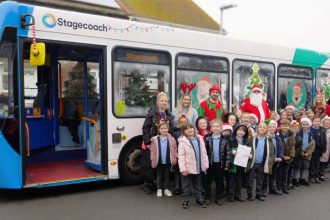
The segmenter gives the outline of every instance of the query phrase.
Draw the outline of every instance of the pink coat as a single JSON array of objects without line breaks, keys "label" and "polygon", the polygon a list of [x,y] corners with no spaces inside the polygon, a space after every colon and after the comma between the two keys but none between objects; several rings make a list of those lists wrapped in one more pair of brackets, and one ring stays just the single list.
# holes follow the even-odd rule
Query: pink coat
[{"label": "pink coat", "polygon": [[[195,153],[193,146],[192,146],[190,141],[185,136],[181,136],[178,140],[179,141],[178,152],[178,161],[180,172],[188,172],[188,174],[197,174],[196,160]],[[202,137],[198,135],[195,137],[199,140],[200,144],[201,167],[201,170],[205,173],[209,166],[209,164],[208,158],[207,154],[204,141]]]},{"label": "pink coat", "polygon": [[[150,149],[151,153],[150,154],[151,164],[152,168],[156,168],[158,166],[159,158],[159,152],[158,139],[159,135],[158,135],[151,138],[151,144]],[[167,137],[169,145],[170,153],[170,158],[171,164],[172,166],[177,164],[177,147],[176,140],[169,134]]]}]

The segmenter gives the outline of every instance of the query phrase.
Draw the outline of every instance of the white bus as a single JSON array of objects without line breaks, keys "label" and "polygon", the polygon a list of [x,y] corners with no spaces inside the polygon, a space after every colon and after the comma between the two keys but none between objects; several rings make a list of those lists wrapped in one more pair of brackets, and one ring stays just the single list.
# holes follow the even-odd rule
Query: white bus
[{"label": "white bus", "polygon": [[[253,65],[257,64],[259,68],[258,76],[262,82],[267,101],[270,109],[277,110],[292,102],[292,88],[295,83],[300,83],[304,101],[297,103],[297,108],[310,108],[317,88],[325,92],[330,82],[330,68],[328,64],[328,54],[297,48],[288,48],[231,39],[220,35],[88,14],[9,2],[0,3],[0,175],[0,188],[48,187],[85,182],[119,179],[128,184],[140,183],[139,168],[140,148],[142,141],[142,125],[148,109],[154,104],[155,96],[162,90],[170,96],[170,109],[174,109],[181,94],[180,83],[197,83],[191,94],[194,107],[207,97],[209,87],[216,82],[221,88],[221,98],[228,112],[233,104],[239,105],[246,95]],[[43,65],[35,66],[30,64],[30,48],[35,36],[37,41],[45,44],[47,62]]]}]

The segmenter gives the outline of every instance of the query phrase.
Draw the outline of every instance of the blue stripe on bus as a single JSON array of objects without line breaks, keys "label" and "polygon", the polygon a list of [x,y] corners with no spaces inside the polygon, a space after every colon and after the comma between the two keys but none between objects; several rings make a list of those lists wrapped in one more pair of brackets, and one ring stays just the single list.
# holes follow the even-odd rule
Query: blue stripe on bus
[{"label": "blue stripe on bus", "polygon": [[[0,36],[1,38],[5,27],[14,27],[18,28],[18,36],[26,37],[28,34],[28,29],[23,29],[19,28],[21,27],[20,15],[25,14],[30,14],[32,15],[34,8],[33,6],[30,6],[22,4],[17,4],[16,2],[12,2],[8,1],[9,2],[2,2],[0,5],[0,12],[1,10],[0,17]],[[28,22],[32,21],[30,17],[29,16],[27,22]]]},{"label": "blue stripe on bus", "polygon": [[0,188],[4,188],[17,189],[22,188],[22,172],[21,174],[22,166],[22,161],[21,157],[9,144],[4,136],[0,130]]}]

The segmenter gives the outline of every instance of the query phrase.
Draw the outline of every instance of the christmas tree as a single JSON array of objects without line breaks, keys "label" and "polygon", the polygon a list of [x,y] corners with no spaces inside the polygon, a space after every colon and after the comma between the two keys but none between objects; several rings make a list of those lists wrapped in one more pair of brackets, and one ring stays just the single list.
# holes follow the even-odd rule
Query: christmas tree
[{"label": "christmas tree", "polygon": [[257,63],[254,63],[254,65],[252,67],[253,74],[248,79],[249,83],[247,87],[246,87],[248,91],[245,96],[245,97],[249,97],[252,89],[253,84],[254,85],[260,85],[261,88],[265,87],[264,86],[261,79],[259,75],[259,67]]},{"label": "christmas tree", "polygon": [[[65,85],[64,96],[70,98],[74,98],[83,97],[85,93],[84,72],[84,63],[82,62],[78,62],[72,69],[69,73],[69,78],[66,82],[65,80]],[[98,95],[96,90],[96,86],[95,82],[96,82],[95,76],[94,76],[89,73],[91,68],[87,68],[88,76],[88,98],[97,98]]]},{"label": "christmas tree", "polygon": [[128,106],[132,106],[151,107],[153,103],[153,101],[152,96],[149,91],[149,87],[146,83],[147,80],[142,77],[139,73],[135,72],[133,72],[130,76],[129,83],[129,87],[128,85],[125,89],[125,93],[126,97],[125,100],[125,104]]}]

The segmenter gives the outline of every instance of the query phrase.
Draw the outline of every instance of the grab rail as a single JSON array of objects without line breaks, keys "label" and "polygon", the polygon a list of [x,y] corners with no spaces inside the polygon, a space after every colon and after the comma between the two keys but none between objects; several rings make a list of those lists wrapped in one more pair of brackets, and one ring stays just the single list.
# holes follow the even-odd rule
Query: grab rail
[{"label": "grab rail", "polygon": [[30,156],[30,135],[29,128],[27,123],[25,123],[26,136],[27,142],[27,156]]},{"label": "grab rail", "polygon": [[97,121],[86,117],[81,117],[81,119],[89,122],[94,124],[96,132],[96,135],[95,139],[96,137],[95,143],[96,141],[95,146],[96,152],[97,150],[98,152],[99,148],[98,133],[99,131],[97,123]]}]

